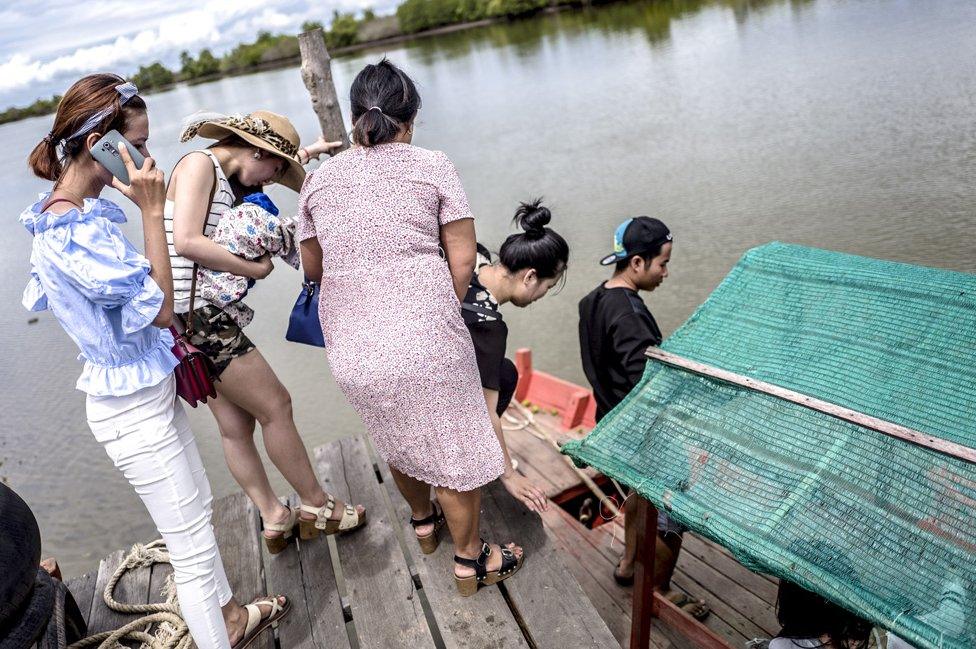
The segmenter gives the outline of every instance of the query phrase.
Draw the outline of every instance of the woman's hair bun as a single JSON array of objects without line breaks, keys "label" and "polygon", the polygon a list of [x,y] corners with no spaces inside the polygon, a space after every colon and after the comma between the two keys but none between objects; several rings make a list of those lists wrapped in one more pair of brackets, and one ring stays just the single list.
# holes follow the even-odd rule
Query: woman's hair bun
[{"label": "woman's hair bun", "polygon": [[502,265],[513,273],[528,268],[534,269],[540,278],[545,279],[559,276],[565,269],[568,262],[569,250],[567,242],[556,232],[547,226],[550,222],[552,217],[550,210],[542,204],[542,198],[520,204],[514,215],[513,221],[523,232],[509,235],[499,250],[499,259]]},{"label": "woman's hair bun", "polygon": [[545,234],[545,229],[551,220],[551,213],[549,209],[542,204],[542,197],[531,202],[525,203],[521,203],[514,216],[514,222],[523,229],[527,237],[532,239],[542,238]]}]

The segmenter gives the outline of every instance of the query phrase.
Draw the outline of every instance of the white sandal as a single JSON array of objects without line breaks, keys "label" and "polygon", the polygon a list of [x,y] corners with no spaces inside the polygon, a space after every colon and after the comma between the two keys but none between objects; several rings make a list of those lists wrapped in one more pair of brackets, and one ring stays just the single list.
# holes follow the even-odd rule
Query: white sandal
[{"label": "white sandal", "polygon": [[314,507],[306,505],[301,505],[300,512],[315,515],[315,520],[299,518],[300,538],[304,540],[315,539],[323,530],[326,535],[330,535],[342,532],[349,532],[359,528],[366,523],[366,511],[359,514],[354,506],[345,502],[340,520],[331,518],[335,509],[336,500],[330,493],[326,505],[322,507]]},{"label": "white sandal", "polygon": [[[279,596],[269,598],[259,598],[244,607],[248,615],[244,636],[231,649],[245,649],[260,633],[269,628],[276,628],[280,620],[290,611],[291,605],[290,600],[286,598],[284,605],[279,603]],[[269,616],[264,617],[258,605],[269,605],[271,609]]]}]

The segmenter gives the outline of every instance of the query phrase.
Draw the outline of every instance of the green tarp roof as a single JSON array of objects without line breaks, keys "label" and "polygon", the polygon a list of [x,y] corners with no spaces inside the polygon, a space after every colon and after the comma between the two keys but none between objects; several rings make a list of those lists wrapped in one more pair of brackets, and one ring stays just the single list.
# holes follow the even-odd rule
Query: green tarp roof
[{"label": "green tarp roof", "polygon": [[[641,383],[584,440],[568,444],[563,452],[626,483],[692,529],[731,549],[744,564],[813,589],[921,647],[950,649],[976,646],[976,465],[835,418],[771,396],[650,361]],[[748,252],[695,314],[661,346],[668,352],[784,387],[974,448],[976,440],[976,276],[772,242]]]}]

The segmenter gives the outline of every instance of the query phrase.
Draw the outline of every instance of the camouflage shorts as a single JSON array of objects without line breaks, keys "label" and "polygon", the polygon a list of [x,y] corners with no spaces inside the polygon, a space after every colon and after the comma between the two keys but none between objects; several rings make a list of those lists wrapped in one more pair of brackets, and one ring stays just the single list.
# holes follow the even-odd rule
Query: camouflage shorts
[{"label": "camouflage shorts", "polygon": [[208,305],[194,309],[193,314],[193,334],[188,341],[207,355],[215,364],[219,375],[224,371],[233,359],[242,356],[255,349],[254,345],[230,315],[214,305]]}]

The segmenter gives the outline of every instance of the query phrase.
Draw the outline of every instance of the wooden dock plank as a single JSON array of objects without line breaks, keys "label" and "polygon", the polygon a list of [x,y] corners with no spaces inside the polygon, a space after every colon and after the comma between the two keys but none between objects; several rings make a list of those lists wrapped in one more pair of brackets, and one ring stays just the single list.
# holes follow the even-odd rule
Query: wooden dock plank
[{"label": "wooden dock plank", "polygon": [[746,640],[758,637],[772,637],[780,629],[768,604],[743,589],[727,577],[712,568],[690,553],[682,553],[679,562],[681,570],[676,572],[674,582],[684,590],[697,593],[697,596],[706,600],[712,608],[713,616],[720,618],[735,630],[735,635],[729,634],[727,630],[714,628],[717,632],[738,641],[740,636]]},{"label": "wooden dock plank", "polygon": [[[262,544],[266,584],[270,592],[281,592],[292,597],[294,607],[278,628],[279,645],[291,649],[344,649],[350,647],[328,544],[325,537],[300,543],[291,543],[283,552],[272,556]],[[297,507],[300,503],[294,494],[287,503],[292,507]]]},{"label": "wooden dock plank", "polygon": [[[101,596],[116,570],[130,550],[118,550],[101,561],[97,575],[88,626],[89,635],[114,630],[141,616],[141,614],[122,614],[108,608]],[[149,583],[151,574],[148,566],[126,572],[119,581],[114,591],[114,599],[121,603],[143,604],[148,602]]]},{"label": "wooden dock plank", "polygon": [[414,541],[415,533],[409,522],[410,508],[397,489],[387,465],[384,463],[379,467],[406,540],[419,576],[447,649],[490,649],[496,647],[512,648],[529,646],[503,596],[497,588],[485,588],[474,597],[463,598],[458,593],[452,577],[454,546],[446,527],[441,533],[441,544],[434,554],[424,555]]},{"label": "wooden dock plank", "polygon": [[[257,597],[270,594],[265,586],[260,545],[260,525],[258,512],[255,507],[245,495],[240,492],[217,500],[214,505],[213,523],[221,556],[227,577],[233,593],[239,604],[247,604]],[[251,646],[255,649],[275,649],[273,633],[261,633]]]},{"label": "wooden dock plank", "polygon": [[[300,557],[306,605],[311,625],[312,637],[316,647],[341,649],[350,646],[350,641],[335,573],[332,562],[331,551],[327,538],[320,538],[312,541],[300,542]],[[282,644],[283,648],[288,645]]]},{"label": "wooden dock plank", "polygon": [[505,492],[500,482],[496,481],[482,489],[482,529],[492,537],[488,540],[504,543],[514,541],[526,548],[526,560],[519,574],[504,583],[511,602],[531,633],[535,644],[540,647],[600,647],[615,646],[616,640],[559,556],[559,551],[546,532],[538,515],[529,511]]},{"label": "wooden dock plank", "polygon": [[316,461],[320,479],[328,491],[343,501],[362,504],[367,508],[368,522],[361,530],[336,538],[342,572],[349,597],[356,634],[362,647],[434,647],[434,641],[404,556],[394,532],[393,513],[388,510],[383,493],[365,446],[359,438],[345,438],[316,449]]},{"label": "wooden dock plank", "polygon": [[151,576],[148,597],[148,603],[159,603],[165,601],[162,593],[166,580],[173,573],[172,565],[168,563],[156,563],[151,568]]},{"label": "wooden dock plank", "polygon": [[[541,440],[525,430],[505,432],[506,443],[510,452],[515,454],[520,461],[519,471],[537,483],[545,492],[547,496],[551,498],[580,483],[579,477],[549,442]],[[592,477],[597,474],[595,470],[588,468],[584,471]]]},{"label": "wooden dock plank", "polygon": [[[759,625],[751,624],[747,616],[724,601],[728,596],[728,590],[718,594],[688,575],[686,569],[687,562],[698,559],[694,553],[686,552],[684,545],[690,541],[693,548],[700,551],[711,543],[691,533],[686,533],[676,572],[672,580],[672,586],[690,596],[705,599],[714,611],[703,621],[706,626],[738,647],[744,639],[750,639],[758,635],[745,636],[749,630],[761,636],[765,635]],[[612,592],[614,588],[630,601],[632,589],[618,586],[612,579],[612,572],[622,552],[623,527],[614,521],[592,530],[586,529],[566,516],[579,538],[590,545],[583,553],[598,556],[597,562],[605,560],[606,588]],[[747,591],[742,590],[737,593],[734,599],[745,597],[753,600],[745,607],[753,611],[767,611],[761,615],[775,620],[772,608],[762,600]],[[724,571],[735,572],[734,568],[724,565],[731,563],[744,571],[749,572],[729,555],[719,552],[714,546],[715,560],[722,562]],[[611,548],[611,538],[616,531],[616,548]],[[716,566],[710,565],[705,568],[714,571]],[[631,611],[627,608],[626,614],[629,621]],[[758,579],[762,579],[759,575],[751,574]],[[672,637],[677,644],[679,639]]]},{"label": "wooden dock plank", "polygon": [[[595,531],[587,529],[575,522],[569,514],[558,507],[551,507],[542,517],[547,529],[552,535],[565,558],[564,562],[569,568],[600,615],[622,647],[629,646],[631,613],[631,590],[620,587],[612,578],[612,566],[603,555],[593,549],[591,545]],[[673,645],[656,627],[652,627],[651,634],[652,646],[658,649],[673,649]]]},{"label": "wooden dock plank", "polygon": [[86,623],[88,623],[94,598],[97,575],[97,572],[89,572],[64,582],[71,593]]},{"label": "wooden dock plank", "polygon": [[[269,552],[263,542],[260,544],[265,573],[265,582],[269,592],[282,593],[291,599],[293,607],[290,613],[282,621],[277,630],[280,645],[297,649],[318,649],[322,646],[315,644],[312,636],[311,625],[303,582],[298,543],[293,540],[281,553],[273,555]],[[283,502],[290,507],[297,506],[297,499],[288,499]]]},{"label": "wooden dock plank", "polygon": [[694,534],[686,534],[681,551],[690,553],[706,564],[724,575],[766,603],[771,607],[775,607],[778,590],[778,581],[751,571],[737,561],[720,546],[698,536]]}]

